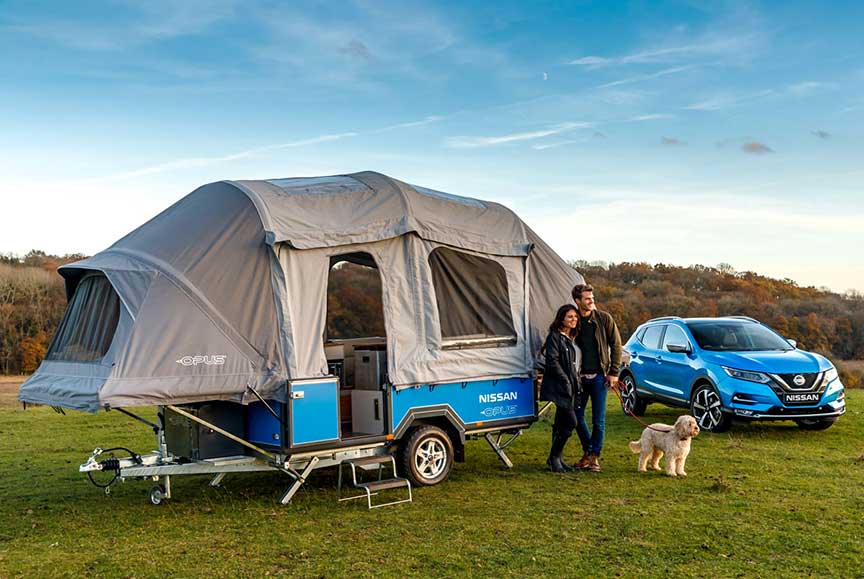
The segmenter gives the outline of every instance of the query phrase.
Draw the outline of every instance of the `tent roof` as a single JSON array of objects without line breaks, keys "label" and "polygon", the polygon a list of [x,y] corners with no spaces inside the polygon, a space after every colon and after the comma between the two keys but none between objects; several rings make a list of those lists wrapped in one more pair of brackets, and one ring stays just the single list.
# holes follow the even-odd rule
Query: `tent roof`
[{"label": "tent roof", "polygon": [[307,249],[378,241],[413,232],[426,239],[481,252],[502,255],[525,255],[531,250],[532,240],[523,222],[510,210],[500,204],[448,194],[417,186],[412,186],[376,172],[362,172],[349,175],[257,181],[234,181],[228,182],[246,193],[258,210],[269,244],[286,242],[299,249]]}]

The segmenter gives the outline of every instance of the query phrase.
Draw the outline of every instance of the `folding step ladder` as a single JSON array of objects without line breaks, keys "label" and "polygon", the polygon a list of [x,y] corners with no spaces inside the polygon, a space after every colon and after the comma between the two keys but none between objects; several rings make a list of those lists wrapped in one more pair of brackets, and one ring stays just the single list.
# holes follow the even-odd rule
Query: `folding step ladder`
[{"label": "folding step ladder", "polygon": [[[395,458],[391,455],[382,455],[354,459],[342,461],[339,465],[339,476],[337,486],[337,497],[340,502],[366,497],[369,509],[409,502],[413,500],[411,487],[409,479],[396,476],[396,467]],[[372,496],[382,491],[397,488],[407,488],[408,498],[374,505],[372,505]],[[365,492],[354,496],[341,497],[343,470],[344,465],[350,466],[352,477],[352,486]],[[377,480],[369,481],[358,480],[358,468],[362,471],[372,471],[377,470]],[[385,466],[389,464],[392,469],[392,478],[383,479]]]}]

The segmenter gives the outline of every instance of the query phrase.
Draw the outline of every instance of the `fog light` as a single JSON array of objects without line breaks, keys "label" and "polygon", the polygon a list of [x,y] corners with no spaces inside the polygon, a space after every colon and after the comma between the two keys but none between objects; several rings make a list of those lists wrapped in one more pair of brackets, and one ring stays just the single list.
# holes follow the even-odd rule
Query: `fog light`
[{"label": "fog light", "polygon": [[734,403],[750,404],[754,404],[757,402],[749,396],[750,395],[737,393],[733,396],[732,401]]},{"label": "fog light", "polygon": [[750,410],[739,409],[735,409],[735,414],[741,416],[751,416],[755,413],[754,412]]},{"label": "fog light", "polygon": [[838,394],[836,398],[837,401],[839,402],[845,400],[845,391],[841,390]]}]

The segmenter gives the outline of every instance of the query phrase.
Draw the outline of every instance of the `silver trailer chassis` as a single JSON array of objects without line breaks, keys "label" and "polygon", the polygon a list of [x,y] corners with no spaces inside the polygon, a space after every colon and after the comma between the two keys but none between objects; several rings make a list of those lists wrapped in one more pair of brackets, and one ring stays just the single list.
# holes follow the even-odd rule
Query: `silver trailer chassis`
[{"label": "silver trailer chassis", "polygon": [[[313,469],[337,466],[368,457],[388,455],[387,441],[355,446],[287,455],[269,452],[243,439],[175,406],[166,407],[227,437],[254,451],[259,457],[243,455],[183,462],[169,453],[163,428],[148,422],[126,411],[124,413],[153,427],[157,437],[158,449],[146,455],[133,454],[124,458],[99,458],[105,451],[97,447],[86,462],[80,465],[79,472],[87,473],[93,483],[103,489],[106,495],[110,493],[110,487],[117,481],[123,482],[127,479],[153,481],[157,483],[151,490],[149,499],[156,506],[171,498],[171,477],[185,475],[211,475],[210,487],[218,487],[227,474],[249,472],[278,471],[287,475],[293,480],[278,502],[288,504],[306,481]],[[482,436],[507,469],[513,467],[512,463],[504,452],[505,448],[522,434],[522,428],[510,429],[505,427],[484,429],[471,432],[472,437]],[[92,477],[92,472],[114,472],[114,477],[106,484],[99,484]],[[509,439],[503,440],[505,432],[510,435]]]}]

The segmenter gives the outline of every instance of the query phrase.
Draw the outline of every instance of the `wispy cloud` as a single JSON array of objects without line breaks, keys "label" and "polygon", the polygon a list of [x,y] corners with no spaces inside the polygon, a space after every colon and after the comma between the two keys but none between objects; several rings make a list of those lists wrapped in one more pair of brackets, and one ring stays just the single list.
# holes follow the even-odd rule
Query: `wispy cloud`
[{"label": "wispy cloud", "polygon": [[515,133],[497,136],[457,136],[448,138],[446,142],[447,146],[451,148],[475,148],[486,147],[515,142],[535,140],[571,131],[592,127],[593,123],[579,122],[569,122],[544,129],[535,131]]},{"label": "wispy cloud", "polygon": [[578,144],[588,142],[589,139],[584,138],[582,139],[572,139],[547,143],[540,143],[531,145],[532,148],[536,150],[545,150],[559,147],[574,144]]},{"label": "wispy cloud", "polygon": [[743,94],[737,94],[722,93],[684,107],[686,110],[709,111],[717,111],[748,102],[760,100],[775,94],[774,89],[767,89],[759,91]]},{"label": "wispy cloud", "polygon": [[757,140],[752,140],[742,144],[741,149],[746,153],[759,155],[766,154],[775,152],[769,146],[762,142]]},{"label": "wispy cloud", "polygon": [[110,176],[106,179],[125,179],[134,178],[173,171],[204,167],[256,156],[276,150],[300,147],[335,141],[358,136],[358,133],[348,132],[336,134],[327,134],[307,139],[283,143],[268,145],[222,156],[208,157],[194,157],[180,159]]},{"label": "wispy cloud", "polygon": [[605,83],[595,86],[594,89],[600,89],[643,82],[687,71],[696,68],[692,65],[683,66],[668,68],[652,73],[633,76]]},{"label": "wispy cloud", "polygon": [[650,114],[637,115],[626,120],[632,122],[642,122],[674,118],[674,115],[666,113],[654,113]]},{"label": "wispy cloud", "polygon": [[396,130],[414,128],[427,125],[442,120],[443,116],[428,116],[420,120],[400,123],[362,132],[347,132],[321,135],[305,139],[267,145],[225,155],[206,157],[194,157],[179,159],[109,176],[104,180],[116,180],[129,179],[175,171],[211,166],[258,156],[278,150],[303,147],[332,142],[358,137],[363,134],[372,135]]},{"label": "wispy cloud", "polygon": [[787,90],[791,93],[798,96],[807,96],[816,93],[835,89],[836,85],[833,83],[818,81],[806,81],[794,84],[787,87]]},{"label": "wispy cloud", "polygon": [[661,140],[661,144],[669,146],[681,146],[687,143],[677,138],[664,136]]},{"label": "wispy cloud", "polygon": [[120,50],[152,41],[188,36],[202,33],[233,15],[238,0],[188,0],[180,3],[167,0],[153,0],[143,3],[129,2],[115,6],[117,18],[94,18],[84,14],[81,18],[49,19],[35,23],[19,20],[6,27],[10,31],[25,34],[69,48],[90,51],[105,51]]},{"label": "wispy cloud", "polygon": [[823,130],[815,130],[810,132],[812,135],[824,140],[826,140],[830,139],[832,135],[828,132]]},{"label": "wispy cloud", "polygon": [[438,122],[445,119],[445,116],[435,115],[430,115],[418,121],[413,121],[396,124],[368,131],[369,134],[376,134],[389,131],[408,128],[413,128],[427,125]]},{"label": "wispy cloud", "polygon": [[618,56],[603,56],[589,55],[565,62],[565,64],[593,69],[636,64],[665,64],[683,62],[707,58],[714,59],[732,55],[739,55],[752,49],[756,40],[753,35],[715,37],[698,42],[648,49]]}]

